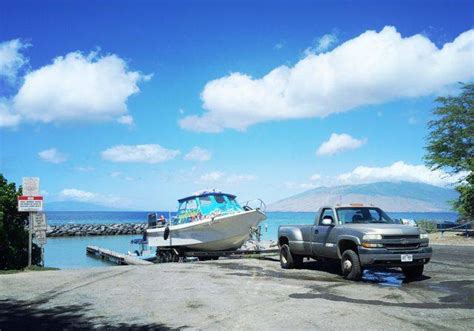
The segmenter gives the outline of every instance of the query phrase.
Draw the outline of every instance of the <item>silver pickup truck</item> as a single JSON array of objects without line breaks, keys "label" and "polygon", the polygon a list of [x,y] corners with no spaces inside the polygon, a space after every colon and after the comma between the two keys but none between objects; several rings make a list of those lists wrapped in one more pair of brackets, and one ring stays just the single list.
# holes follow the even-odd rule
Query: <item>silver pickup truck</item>
[{"label": "silver pickup truck", "polygon": [[424,264],[429,262],[432,255],[432,248],[428,246],[429,242],[427,234],[422,232],[419,228],[412,226],[397,224],[379,208],[357,204],[353,204],[345,206],[329,206],[321,208],[315,218],[314,224],[302,225],[283,225],[278,228],[278,242],[280,249],[280,260],[282,268],[288,268],[300,267],[305,257],[326,260],[339,260],[341,265],[342,273],[346,279],[357,280],[361,278],[363,269],[370,266],[385,267],[401,267],[408,281],[419,278],[423,274]]}]

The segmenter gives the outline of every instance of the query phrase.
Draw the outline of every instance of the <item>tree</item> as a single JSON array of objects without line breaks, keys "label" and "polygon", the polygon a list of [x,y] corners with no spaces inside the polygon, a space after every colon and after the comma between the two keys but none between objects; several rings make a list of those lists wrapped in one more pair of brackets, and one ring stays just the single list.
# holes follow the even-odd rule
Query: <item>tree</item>
[{"label": "tree", "polygon": [[[25,226],[27,223],[28,213],[22,212],[18,212],[17,207],[17,198],[21,193],[21,188],[16,189],[15,183],[8,183],[2,174],[0,174],[0,270],[11,269],[20,269],[26,267],[28,262],[28,234]],[[32,249],[32,264],[40,265],[41,259],[41,250],[37,245],[33,244]]]},{"label": "tree", "polygon": [[448,173],[460,175],[460,179],[456,188],[460,195],[458,200],[453,203],[454,207],[460,214],[464,218],[468,220],[474,220],[474,105],[474,84],[462,84],[461,89],[461,93],[457,96],[439,97],[436,99],[437,105],[433,112],[436,118],[428,123],[430,131],[427,141],[427,154],[425,157],[428,166],[434,169],[444,168]]}]

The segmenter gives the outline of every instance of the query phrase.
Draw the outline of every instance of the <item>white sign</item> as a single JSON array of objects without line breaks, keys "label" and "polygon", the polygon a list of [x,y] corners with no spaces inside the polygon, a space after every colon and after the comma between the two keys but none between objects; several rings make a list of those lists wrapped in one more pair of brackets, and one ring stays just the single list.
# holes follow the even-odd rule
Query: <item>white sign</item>
[{"label": "white sign", "polygon": [[38,245],[45,245],[47,241],[46,236],[46,232],[44,231],[40,232],[36,232],[35,234],[35,238]]},{"label": "white sign", "polygon": [[18,211],[21,212],[39,212],[43,210],[43,197],[41,196],[19,196],[18,199]]},{"label": "white sign", "polygon": [[42,231],[46,231],[47,230],[47,226],[46,215],[43,213],[33,213],[32,220],[33,218],[33,230],[36,232]]},{"label": "white sign", "polygon": [[39,184],[40,180],[39,177],[23,177],[22,184],[23,195],[26,196],[38,196],[40,195]]}]

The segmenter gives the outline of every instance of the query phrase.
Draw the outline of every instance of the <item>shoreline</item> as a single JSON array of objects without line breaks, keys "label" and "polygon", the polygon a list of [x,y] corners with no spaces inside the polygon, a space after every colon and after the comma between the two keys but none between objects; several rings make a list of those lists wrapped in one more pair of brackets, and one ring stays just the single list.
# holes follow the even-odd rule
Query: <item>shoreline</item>
[{"label": "shoreline", "polygon": [[[466,237],[460,234],[462,232],[447,232],[447,231],[442,234],[440,232],[430,233],[429,236],[429,241],[430,245],[438,245],[459,246],[474,246],[474,236]],[[473,234],[471,229],[470,233]]]}]

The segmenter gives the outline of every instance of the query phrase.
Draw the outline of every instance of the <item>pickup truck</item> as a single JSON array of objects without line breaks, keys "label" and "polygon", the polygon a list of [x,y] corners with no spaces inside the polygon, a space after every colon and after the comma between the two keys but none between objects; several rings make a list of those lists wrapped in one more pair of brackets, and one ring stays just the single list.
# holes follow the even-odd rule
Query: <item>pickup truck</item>
[{"label": "pickup truck", "polygon": [[287,269],[301,266],[305,257],[319,259],[323,261],[334,260],[340,262],[343,277],[350,280],[361,280],[363,269],[370,267],[401,267],[407,280],[414,280],[422,276],[425,264],[429,262],[432,255],[432,248],[428,246],[429,242],[427,234],[421,231],[418,227],[398,224],[379,208],[360,204],[352,204],[345,206],[327,206],[320,208],[315,218],[314,224],[302,225],[280,225],[278,232],[278,242],[280,249],[280,259],[281,267]]}]

